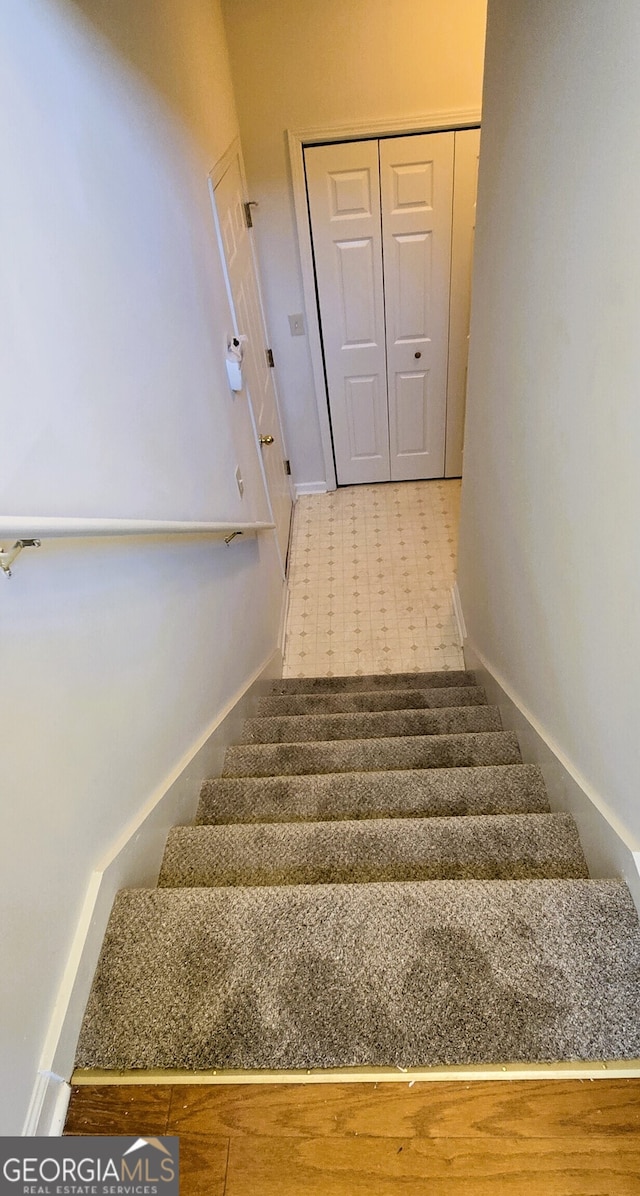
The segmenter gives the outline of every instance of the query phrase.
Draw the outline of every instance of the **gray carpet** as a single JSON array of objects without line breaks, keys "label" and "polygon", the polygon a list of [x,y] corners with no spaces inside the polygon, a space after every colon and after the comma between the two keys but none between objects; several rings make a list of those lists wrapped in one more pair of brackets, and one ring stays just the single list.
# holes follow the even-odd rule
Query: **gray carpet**
[{"label": "gray carpet", "polygon": [[447,816],[544,812],[550,809],[541,770],[535,765],[508,765],[429,769],[390,770],[376,773],[363,772],[258,778],[250,777],[212,779],[203,783],[196,820],[198,824],[307,821],[312,820]]},{"label": "gray carpet", "polygon": [[269,689],[270,694],[306,694],[331,693],[347,691],[353,693],[369,690],[430,688],[456,686],[474,687],[477,683],[474,672],[450,670],[419,673],[395,673],[373,675],[306,678],[288,678],[271,682]]},{"label": "gray carpet", "polygon": [[223,776],[265,776],[335,772],[379,771],[389,769],[443,768],[521,762],[521,756],[516,734],[511,732],[490,732],[452,735],[439,735],[341,741],[330,743],[261,744],[232,746],[225,753]]},{"label": "gray carpet", "polygon": [[306,1068],[357,1065],[422,1065],[633,1057],[640,1054],[640,936],[636,913],[626,888],[620,881],[456,881],[258,888],[129,890],[117,897],[85,1018],[76,1059],[79,1067],[132,1068]]},{"label": "gray carpet", "polygon": [[327,714],[315,714],[274,717],[250,718],[246,720],[240,742],[244,744],[253,743],[284,743],[347,740],[365,738],[404,737],[416,735],[462,734],[472,732],[499,731],[502,727],[499,711],[496,707],[485,705],[466,707]]},{"label": "gray carpet", "polygon": [[389,880],[575,878],[589,876],[573,818],[564,814],[529,814],[475,817],[282,823],[221,826],[179,827],[170,832],[158,884],[169,887],[353,883]]},{"label": "gray carpet", "polygon": [[541,770],[522,762],[516,735],[505,731],[469,672],[376,677],[296,679],[272,683],[237,743],[225,755],[223,777],[204,782],[195,827],[175,828],[169,835],[158,888],[123,891],[115,902],[84,1019],[76,1060],[80,1068],[302,1068],[365,1065],[423,1065],[632,1058],[640,1054],[640,927],[627,887],[619,880],[590,880],[572,818],[550,812]]},{"label": "gray carpet", "polygon": [[256,716],[347,713],[481,705],[486,704],[486,695],[482,687],[446,686],[448,687],[400,690],[384,689],[358,692],[340,691],[333,693],[298,693],[266,696],[257,700]]}]

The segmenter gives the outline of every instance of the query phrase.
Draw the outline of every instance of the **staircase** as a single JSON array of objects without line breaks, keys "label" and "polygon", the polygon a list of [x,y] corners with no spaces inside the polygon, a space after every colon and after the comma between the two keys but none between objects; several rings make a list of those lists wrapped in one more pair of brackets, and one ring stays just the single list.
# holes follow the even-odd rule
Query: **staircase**
[{"label": "staircase", "polygon": [[640,930],[630,894],[621,880],[590,880],[574,822],[567,814],[551,813],[540,769],[522,763],[516,735],[502,729],[498,709],[488,705],[471,672],[275,681],[244,728],[241,744],[228,748],[222,777],[204,783],[195,827],[176,827],[169,835],[157,889],[126,889],[116,898],[85,1016],[77,1054],[78,1069],[300,1069],[374,1065],[406,1068],[435,1065],[633,1058],[640,1055]]}]

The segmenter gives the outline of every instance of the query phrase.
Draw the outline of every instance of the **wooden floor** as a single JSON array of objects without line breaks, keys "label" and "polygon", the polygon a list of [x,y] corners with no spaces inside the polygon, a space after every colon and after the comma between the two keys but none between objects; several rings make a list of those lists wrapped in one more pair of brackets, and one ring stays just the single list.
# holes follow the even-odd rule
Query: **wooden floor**
[{"label": "wooden floor", "polygon": [[65,1133],[81,1134],[180,1135],[181,1196],[459,1196],[640,1196],[640,1080],[450,1082],[312,1085],[180,1086],[85,1086],[73,1089]]}]

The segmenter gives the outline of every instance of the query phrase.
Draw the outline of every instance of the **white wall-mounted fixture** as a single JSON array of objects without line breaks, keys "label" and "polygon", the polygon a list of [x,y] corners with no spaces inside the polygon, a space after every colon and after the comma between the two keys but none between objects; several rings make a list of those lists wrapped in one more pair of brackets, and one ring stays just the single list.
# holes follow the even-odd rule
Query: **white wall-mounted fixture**
[{"label": "white wall-mounted fixture", "polygon": [[[11,565],[24,547],[40,547],[43,538],[92,538],[96,537],[202,535],[223,538],[228,546],[237,536],[251,536],[265,530],[273,530],[275,525],[269,522],[211,522],[189,521],[162,521],[127,519],[81,518],[60,518],[29,516],[8,516],[0,518],[0,538],[6,535],[12,537],[22,531],[37,532],[37,538],[19,538],[10,550],[0,550],[0,567],[8,578],[12,576]],[[236,473],[239,487],[242,481]]]},{"label": "white wall-mounted fixture", "polygon": [[240,392],[244,387],[243,370],[244,343],[248,339],[245,335],[230,337],[227,342],[226,363],[227,374],[231,390],[235,393]]},{"label": "white wall-mounted fixture", "polygon": [[290,331],[292,337],[305,335],[304,317],[303,313],[297,313],[288,316]]},{"label": "white wall-mounted fixture", "polygon": [[42,542],[38,539],[18,539],[10,550],[0,549],[0,567],[8,579],[12,576],[12,571],[11,566],[24,548],[31,547],[40,547]]}]

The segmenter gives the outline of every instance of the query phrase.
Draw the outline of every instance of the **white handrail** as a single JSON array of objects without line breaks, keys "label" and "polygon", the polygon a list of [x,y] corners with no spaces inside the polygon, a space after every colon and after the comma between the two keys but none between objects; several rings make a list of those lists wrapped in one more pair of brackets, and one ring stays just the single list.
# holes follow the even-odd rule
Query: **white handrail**
[{"label": "white handrail", "polygon": [[267,522],[215,522],[93,518],[69,518],[30,516],[0,516],[0,539],[9,537],[26,538],[96,537],[130,535],[169,535],[180,534],[203,535],[228,535],[233,532],[245,534],[254,534],[264,530],[272,530],[275,524]]},{"label": "white handrail", "polygon": [[133,536],[151,536],[195,535],[222,536],[228,546],[238,536],[251,536],[265,530],[274,530],[275,524],[267,522],[250,522],[162,521],[127,519],[42,517],[38,516],[0,516],[0,540],[8,538],[16,540],[10,549],[0,548],[0,568],[7,578],[12,576],[11,567],[23,549],[30,547],[40,547],[42,539],[76,537],[81,538]]}]

